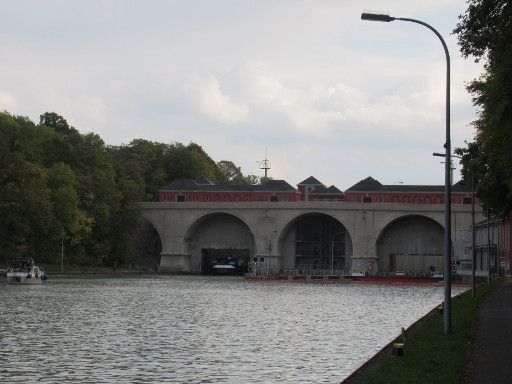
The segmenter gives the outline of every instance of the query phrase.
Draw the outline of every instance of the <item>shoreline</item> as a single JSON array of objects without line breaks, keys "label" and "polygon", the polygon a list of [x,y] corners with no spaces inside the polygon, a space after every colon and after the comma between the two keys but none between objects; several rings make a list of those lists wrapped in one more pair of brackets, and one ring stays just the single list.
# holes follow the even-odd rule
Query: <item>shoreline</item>
[{"label": "shoreline", "polygon": [[[373,285],[402,285],[419,286],[442,287],[444,283],[442,279],[435,278],[397,277],[373,277],[369,276],[365,277],[353,277],[331,278],[326,277],[318,278],[297,278],[250,276],[245,275],[241,277],[250,282],[256,283],[261,282],[303,284],[340,285],[350,284]],[[128,271],[124,270],[121,271],[47,271],[48,277],[60,277],[64,278],[71,277],[110,277],[115,278],[151,276],[223,276],[219,275],[210,275],[196,274],[187,272],[182,273],[161,271]],[[460,282],[452,280],[452,286],[459,287],[471,287],[470,283]],[[5,278],[6,274],[0,274],[0,278]]]},{"label": "shoreline", "polygon": [[[324,278],[310,279],[296,279],[278,278],[256,277],[246,277],[246,280],[253,282],[293,283],[314,284],[327,284],[331,285],[356,284],[379,285],[401,285],[422,286],[443,287],[443,280],[428,278],[386,277],[359,277],[335,279]],[[461,287],[470,287],[470,283],[456,282],[452,282],[452,286]]]},{"label": "shoreline", "polygon": [[[370,371],[382,360],[392,355],[393,345],[395,343],[403,342],[403,335],[399,335],[383,347],[374,355],[342,381],[340,384],[356,384],[359,382],[363,375]],[[405,330],[405,334],[409,333],[422,325],[424,321],[433,316],[440,316],[436,307],[435,307],[413,323]],[[467,292],[464,292],[454,297],[456,297],[461,295]]]}]

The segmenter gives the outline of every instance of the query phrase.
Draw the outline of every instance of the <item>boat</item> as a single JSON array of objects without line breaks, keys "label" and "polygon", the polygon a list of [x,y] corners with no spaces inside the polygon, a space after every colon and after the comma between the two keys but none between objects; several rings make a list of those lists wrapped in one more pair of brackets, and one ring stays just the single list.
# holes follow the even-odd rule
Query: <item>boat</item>
[{"label": "boat", "polygon": [[242,266],[240,261],[232,259],[229,257],[224,260],[218,260],[211,266],[211,270],[213,274],[218,275],[243,275]]},{"label": "boat", "polygon": [[6,276],[9,284],[22,284],[26,285],[33,284],[39,284],[48,279],[48,277],[41,268],[35,265],[33,259],[29,257],[15,257],[11,259],[11,263],[10,268],[7,272]]}]

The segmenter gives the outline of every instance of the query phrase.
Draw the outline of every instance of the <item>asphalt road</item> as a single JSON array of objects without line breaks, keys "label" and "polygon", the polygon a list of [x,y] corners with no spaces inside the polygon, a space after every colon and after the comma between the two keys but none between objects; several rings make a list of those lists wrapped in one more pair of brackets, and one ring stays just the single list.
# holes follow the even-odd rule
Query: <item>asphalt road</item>
[{"label": "asphalt road", "polygon": [[481,305],[478,320],[478,327],[473,350],[470,359],[470,367],[467,378],[467,382],[471,384],[489,384],[512,383],[512,279],[509,278],[486,299]]}]

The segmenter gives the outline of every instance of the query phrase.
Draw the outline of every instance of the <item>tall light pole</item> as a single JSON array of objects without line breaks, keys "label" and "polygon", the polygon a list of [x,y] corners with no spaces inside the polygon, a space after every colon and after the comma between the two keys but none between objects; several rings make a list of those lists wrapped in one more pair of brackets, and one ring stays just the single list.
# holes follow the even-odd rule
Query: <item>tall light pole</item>
[{"label": "tall light pole", "polygon": [[[471,174],[471,199],[472,205],[471,209],[472,227],[472,260],[471,287],[472,297],[475,297],[476,292],[475,285],[476,256],[476,251],[475,228],[475,197],[474,174],[474,166],[472,162],[471,164],[470,170]],[[433,153],[433,156],[441,157],[445,157],[445,155],[440,153]],[[462,159],[462,157],[457,155],[452,154],[452,156],[457,158]]]},{"label": "tall light pole", "polygon": [[450,58],[447,46],[444,40],[437,30],[428,24],[419,20],[408,18],[398,18],[383,14],[361,13],[361,20],[388,22],[397,20],[416,23],[424,26],[431,30],[438,37],[442,44],[446,58],[446,115],[445,142],[444,146],[445,150],[445,212],[444,255],[444,308],[443,312],[444,316],[444,333],[447,334],[451,333],[451,276],[450,271],[451,249],[451,187],[450,178],[451,151],[450,128]]}]

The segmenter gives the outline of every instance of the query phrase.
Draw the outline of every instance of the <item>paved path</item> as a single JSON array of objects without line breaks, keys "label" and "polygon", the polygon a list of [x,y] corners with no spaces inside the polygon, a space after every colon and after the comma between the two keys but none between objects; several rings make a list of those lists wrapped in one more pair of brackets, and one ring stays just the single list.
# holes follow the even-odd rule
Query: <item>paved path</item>
[{"label": "paved path", "polygon": [[471,367],[468,378],[468,383],[475,384],[485,383],[486,384],[512,383],[512,279],[508,278],[500,287],[490,294],[481,306],[478,319],[478,327],[473,352],[471,356]]}]

